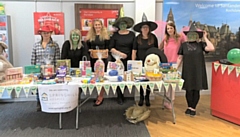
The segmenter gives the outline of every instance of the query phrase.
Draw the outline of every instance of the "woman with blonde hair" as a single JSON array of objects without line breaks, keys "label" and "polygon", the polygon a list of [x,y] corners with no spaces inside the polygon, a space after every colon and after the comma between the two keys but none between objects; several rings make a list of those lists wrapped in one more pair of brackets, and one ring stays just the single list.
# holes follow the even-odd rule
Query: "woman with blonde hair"
[{"label": "woman with blonde hair", "polygon": [[[93,55],[93,50],[97,49],[101,50],[105,50],[107,55],[106,58],[102,58],[102,59],[105,64],[105,71],[106,71],[108,55],[109,41],[109,36],[108,32],[106,28],[103,24],[102,20],[98,19],[95,19],[93,22],[93,24],[90,29],[86,37],[87,43],[88,48],[89,48],[91,64],[93,72],[94,70],[94,65],[97,60],[97,58],[94,58]],[[101,90],[101,91],[96,100],[94,106],[98,106],[102,104],[103,102],[103,96],[105,91],[103,87]]]},{"label": "woman with blonde hair", "polygon": [[[164,54],[165,54],[169,63],[177,63],[178,53],[179,48],[181,44],[182,43],[186,40],[185,39],[184,35],[177,33],[176,26],[172,21],[169,21],[166,26],[165,29],[165,36],[164,38],[160,44],[159,48],[161,49],[159,50],[164,50]],[[172,91],[168,92],[167,91],[167,96],[173,101],[175,98],[175,92],[174,94],[173,89],[169,89]],[[172,109],[172,105],[169,103],[165,101],[164,104],[165,107],[169,109]],[[172,92],[172,97],[170,97],[170,93]]]},{"label": "woman with blonde hair", "polygon": [[69,40],[66,40],[63,45],[62,47],[61,58],[62,59],[70,59],[71,61],[71,67],[75,68],[79,68],[79,61],[81,61],[83,56],[86,56],[89,61],[89,59],[88,48],[83,40],[82,42],[81,39],[81,35],[80,30],[76,29],[74,29],[70,31],[70,35]]}]

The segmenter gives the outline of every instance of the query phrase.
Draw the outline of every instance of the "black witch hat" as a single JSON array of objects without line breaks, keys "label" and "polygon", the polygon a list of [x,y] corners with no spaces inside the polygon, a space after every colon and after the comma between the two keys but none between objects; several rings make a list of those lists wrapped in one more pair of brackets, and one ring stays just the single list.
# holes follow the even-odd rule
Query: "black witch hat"
[{"label": "black witch hat", "polygon": [[148,21],[146,16],[145,13],[143,13],[142,20],[143,21],[137,24],[133,27],[133,30],[137,32],[141,32],[141,27],[144,25],[148,25],[149,26],[149,30],[152,31],[154,31],[158,26],[155,22],[149,21]]},{"label": "black witch hat", "polygon": [[194,21],[190,26],[188,31],[184,31],[182,32],[186,35],[190,32],[194,32],[198,33],[200,39],[201,38],[203,37],[203,31],[199,29],[196,28],[196,25]]},{"label": "black witch hat", "polygon": [[119,27],[120,22],[125,22],[127,25],[127,29],[132,27],[134,23],[134,20],[130,17],[124,17],[123,6],[119,11],[118,17],[114,23],[113,26],[117,28]]},{"label": "black witch hat", "polygon": [[148,49],[145,54],[145,59],[148,55],[153,54],[155,54],[159,56],[161,63],[167,63],[168,61],[166,56],[163,51],[162,51],[155,47],[152,47]]}]

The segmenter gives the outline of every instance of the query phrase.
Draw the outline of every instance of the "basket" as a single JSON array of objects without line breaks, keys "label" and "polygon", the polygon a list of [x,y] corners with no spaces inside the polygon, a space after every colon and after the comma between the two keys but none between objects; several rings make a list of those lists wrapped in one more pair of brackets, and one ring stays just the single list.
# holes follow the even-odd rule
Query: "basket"
[{"label": "basket", "polygon": [[99,51],[102,55],[102,59],[104,59],[108,58],[108,49],[103,49],[105,50],[91,50],[92,59],[93,58],[98,59],[98,53]]},{"label": "basket", "polygon": [[146,74],[146,78],[150,81],[161,81],[163,77],[164,76],[160,73],[154,74],[153,72],[149,71],[147,71]]},{"label": "basket", "polygon": [[170,72],[172,73],[163,74],[163,81],[167,83],[178,83],[180,81],[181,77],[181,75],[177,72]]}]

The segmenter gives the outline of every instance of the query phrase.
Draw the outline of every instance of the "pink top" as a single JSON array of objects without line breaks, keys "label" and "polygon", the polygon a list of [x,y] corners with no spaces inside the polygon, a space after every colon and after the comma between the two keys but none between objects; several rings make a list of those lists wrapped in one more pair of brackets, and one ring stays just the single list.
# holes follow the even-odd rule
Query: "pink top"
[{"label": "pink top", "polygon": [[178,51],[181,44],[182,43],[184,42],[186,38],[182,35],[181,35],[178,42],[176,42],[174,38],[169,38],[168,42],[167,44],[165,40],[164,43],[164,52],[168,60],[168,62],[171,62],[176,63],[177,61],[178,55]]}]

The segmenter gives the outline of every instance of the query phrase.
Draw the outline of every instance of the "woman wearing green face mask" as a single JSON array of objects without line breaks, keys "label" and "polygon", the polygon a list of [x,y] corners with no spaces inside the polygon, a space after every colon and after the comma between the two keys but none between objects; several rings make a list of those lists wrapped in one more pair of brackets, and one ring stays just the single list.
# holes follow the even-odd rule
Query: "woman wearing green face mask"
[{"label": "woman wearing green face mask", "polygon": [[89,59],[88,48],[85,43],[86,42],[81,41],[81,35],[80,30],[76,29],[74,29],[70,31],[70,39],[65,41],[62,47],[61,58],[62,59],[70,59],[71,61],[71,67],[75,68],[79,68],[79,61],[81,61],[83,56],[86,56],[89,61]]},{"label": "woman wearing green face mask", "polygon": [[[115,27],[119,29],[118,31],[114,33],[110,40],[109,48],[111,53],[116,54],[121,56],[121,60],[123,63],[125,68],[125,72],[127,69],[127,60],[131,60],[131,56],[133,47],[133,43],[135,38],[135,36],[134,32],[127,30],[128,29],[132,27],[134,23],[134,21],[132,18],[128,17],[121,17],[117,19],[113,25]],[[118,94],[117,101],[119,105],[123,104],[123,95],[119,87],[117,89],[117,96]],[[113,61],[115,61],[114,59]]]}]

